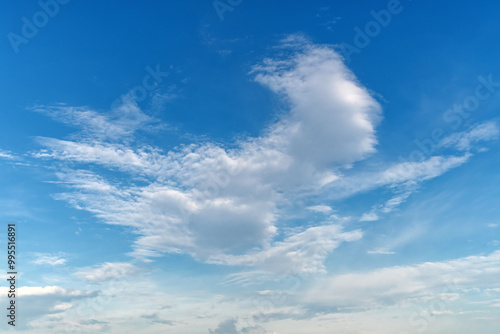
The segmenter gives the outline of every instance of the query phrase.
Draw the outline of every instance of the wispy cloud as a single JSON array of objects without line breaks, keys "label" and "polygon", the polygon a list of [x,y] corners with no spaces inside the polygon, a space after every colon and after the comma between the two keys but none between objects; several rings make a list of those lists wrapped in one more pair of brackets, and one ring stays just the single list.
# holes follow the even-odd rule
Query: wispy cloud
[{"label": "wispy cloud", "polygon": [[[442,262],[426,263],[410,266],[398,266],[357,273],[331,276],[320,280],[309,290],[305,302],[331,307],[357,307],[361,310],[378,305],[396,305],[417,300],[424,301],[428,298],[433,298],[440,293],[447,293],[444,297],[457,299],[467,290],[468,286],[483,287],[496,287],[495,278],[500,272],[500,250],[485,256],[473,256]],[[447,292],[441,292],[446,288]]]},{"label": "wispy cloud", "polygon": [[353,180],[349,182],[339,179],[339,182],[345,182],[350,190],[350,194],[375,187],[386,186],[394,190],[395,195],[384,203],[374,206],[370,211],[365,213],[360,217],[359,221],[374,221],[379,220],[382,214],[386,214],[394,210],[401,204],[405,202],[409,197],[419,186],[423,182],[437,177],[443,174],[449,170],[460,166],[467,162],[473,155],[469,151],[475,148],[478,148],[481,142],[494,140],[498,138],[498,129],[496,123],[490,121],[471,126],[467,131],[458,132],[443,139],[439,146],[449,148],[453,148],[460,151],[468,151],[460,156],[442,156],[436,155],[424,160],[415,162],[405,161],[392,165],[382,172],[374,173],[370,176],[362,176],[357,180]]},{"label": "wispy cloud", "polygon": [[[57,286],[46,286],[42,287],[30,286],[21,286],[18,291],[20,295],[25,297],[30,296],[55,295],[59,296],[76,297],[85,296],[89,296],[94,294],[94,292],[90,292],[86,291],[68,289]],[[2,291],[2,295],[7,295],[8,287],[0,287],[0,291]]]},{"label": "wispy cloud", "polygon": [[103,282],[112,279],[118,279],[132,274],[137,272],[137,268],[133,265],[129,263],[125,263],[121,262],[114,263],[106,262],[99,266],[94,267],[90,268],[84,268],[76,272],[75,275],[83,278],[88,281],[93,282]]},{"label": "wispy cloud", "polygon": [[46,254],[37,253],[36,255],[35,253],[35,259],[32,263],[39,265],[51,265],[49,266],[63,265],[68,261],[60,255],[56,255]]},{"label": "wispy cloud", "polygon": [[260,268],[272,273],[283,274],[287,272],[291,272],[303,274],[324,272],[323,262],[326,256],[344,242],[350,242],[358,240],[362,237],[362,232],[358,230],[346,232],[338,225],[326,225],[311,228],[293,235],[280,242],[275,242],[272,246],[257,252],[251,252],[245,255],[240,256],[236,255],[220,255],[209,258],[208,262],[213,263],[250,266]]},{"label": "wispy cloud", "polygon": [[74,107],[63,104],[53,105],[38,105],[28,108],[32,111],[44,114],[58,121],[81,129],[81,136],[94,139],[105,140],[123,140],[132,135],[139,130],[151,129],[159,122],[154,118],[143,113],[135,102],[128,98],[125,102],[118,105],[111,111],[104,113],[93,110],[87,107]]},{"label": "wispy cloud", "polygon": [[57,304],[52,308],[55,311],[64,311],[69,309],[73,307],[73,304],[65,302]]},{"label": "wispy cloud", "polygon": [[455,133],[445,138],[440,145],[444,147],[454,147],[458,149],[463,151],[467,151],[471,150],[474,146],[481,142],[489,141],[498,139],[499,131],[498,127],[496,123],[492,121],[488,121],[483,123],[474,125],[469,129],[465,131]]},{"label": "wispy cloud", "polygon": [[386,255],[390,255],[397,254],[393,251],[391,251],[383,248],[380,248],[376,249],[367,251],[367,254],[375,254]]},{"label": "wispy cloud", "polygon": [[15,155],[13,155],[13,153],[9,151],[3,150],[0,149],[0,158],[5,159],[11,160],[16,159]]},{"label": "wispy cloud", "polygon": [[330,206],[322,205],[318,205],[314,206],[311,206],[306,208],[312,211],[322,213],[327,214],[333,211],[333,210]]}]

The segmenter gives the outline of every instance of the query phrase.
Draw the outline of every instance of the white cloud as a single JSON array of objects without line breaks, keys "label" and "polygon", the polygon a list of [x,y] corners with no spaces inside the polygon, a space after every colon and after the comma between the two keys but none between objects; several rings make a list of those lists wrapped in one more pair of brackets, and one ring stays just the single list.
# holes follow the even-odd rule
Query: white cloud
[{"label": "white cloud", "polygon": [[441,146],[448,147],[454,147],[460,150],[465,151],[469,151],[476,144],[483,141],[489,141],[497,139],[500,132],[496,123],[492,121],[488,121],[480,124],[476,124],[466,131],[460,132],[455,133],[447,137],[442,141]]},{"label": "white cloud", "polygon": [[[279,240],[278,222],[289,207],[312,194],[340,198],[378,187],[391,187],[397,194],[362,216],[361,220],[373,220],[403,203],[419,183],[438,176],[468,161],[471,155],[467,152],[460,156],[435,156],[419,162],[400,162],[374,173],[341,175],[348,167],[374,153],[377,142],[375,128],[381,117],[380,105],[347,68],[338,54],[328,47],[314,45],[294,35],[279,47],[289,56],[266,60],[252,69],[256,81],[268,87],[282,98],[288,109],[276,122],[266,127],[260,136],[241,139],[228,148],[210,142],[183,146],[165,152],[158,148],[131,142],[129,137],[141,127],[153,124],[155,120],[145,114],[135,105],[125,105],[104,115],[90,109],[64,106],[47,107],[39,106],[34,109],[81,128],[82,132],[70,139],[38,138],[45,148],[33,154],[34,158],[62,160],[64,168],[56,176],[68,190],[55,196],[77,208],[91,212],[105,223],[131,227],[138,236],[133,246],[132,256],[145,259],[167,252],[189,254],[200,261],[247,266],[274,271],[290,267],[302,272],[321,272],[325,256],[343,242],[361,239],[362,231],[345,231],[340,227],[326,222]],[[95,164],[108,170],[122,172],[121,180],[86,170],[86,164]],[[330,207],[318,205],[308,208],[312,211],[326,213],[331,211]],[[322,245],[323,251],[314,254],[317,245]],[[479,135],[470,135],[470,142]]]},{"label": "white cloud", "polygon": [[52,118],[61,122],[81,128],[83,137],[113,140],[130,136],[137,130],[150,128],[157,120],[143,113],[133,99],[122,99],[123,103],[118,105],[108,113],[101,113],[86,107],[74,107],[63,104],[50,106],[38,105],[29,109],[33,111],[42,113]]},{"label": "white cloud", "polygon": [[161,111],[164,110],[166,104],[179,97],[178,92],[177,94],[176,89],[178,87],[173,86],[169,86],[166,90],[155,89],[151,94],[151,106],[153,110]]},{"label": "white cloud", "polygon": [[0,148],[0,158],[11,160],[16,158],[15,157],[11,152],[5,150],[1,150]]},{"label": "white cloud", "polygon": [[416,191],[423,182],[437,177],[445,173],[451,169],[459,167],[469,160],[472,154],[468,153],[461,156],[434,156],[419,162],[403,162],[395,163],[378,171],[367,173],[357,173],[344,177],[340,177],[327,186],[332,200],[344,198],[378,188],[387,187],[392,191],[392,196],[382,204],[374,205],[369,211],[362,214],[358,221],[365,222],[380,220],[383,215],[391,212],[397,209],[397,207],[406,201],[412,193]]},{"label": "white cloud", "polygon": [[[460,156],[433,156],[421,161],[405,161],[392,165],[383,171],[359,177],[358,180],[346,180],[339,179],[338,181],[342,187],[346,187],[349,195],[359,191],[365,191],[372,188],[384,186],[388,186],[396,190],[396,195],[389,199],[384,204],[373,207],[371,211],[363,214],[359,221],[372,221],[379,220],[381,215],[391,212],[408,199],[408,198],[418,187],[420,183],[432,179],[441,175],[453,168],[459,167],[468,161],[472,157],[471,153],[467,152]],[[480,142],[497,139],[499,132],[496,123],[491,121],[474,125],[468,131],[459,132],[445,138],[442,142],[437,145],[440,147],[451,147],[463,151],[469,151]],[[336,186],[334,181],[331,186]]]},{"label": "white cloud", "polygon": [[355,307],[361,309],[370,308],[385,305],[396,305],[438,297],[442,299],[457,299],[471,286],[478,288],[493,288],[499,286],[496,278],[500,273],[500,250],[485,256],[471,256],[454,260],[433,263],[429,262],[411,266],[398,266],[379,269],[371,271],[331,276],[317,281],[304,298],[304,302],[325,307]]},{"label": "white cloud", "polygon": [[245,327],[238,331],[237,327],[238,319],[234,318],[228,318],[218,324],[217,328],[207,330],[211,334],[273,334],[265,330],[259,326]]},{"label": "white cloud", "polygon": [[373,211],[371,212],[365,213],[360,217],[359,221],[363,221],[361,222],[368,221],[375,221],[379,220],[379,216],[374,212]]},{"label": "white cloud", "polygon": [[390,255],[397,254],[393,251],[392,251],[382,248],[378,248],[376,249],[367,251],[367,254],[375,254],[386,255]]},{"label": "white cloud", "polygon": [[[67,289],[57,286],[34,287],[30,286],[23,286],[18,288],[19,296],[25,297],[30,296],[37,296],[52,295],[73,297],[86,296],[90,295],[93,293],[84,291]],[[0,292],[1,290],[2,295],[7,295],[8,287],[0,287]]]},{"label": "white cloud", "polygon": [[310,161],[318,165],[334,163],[350,163],[361,159],[374,152],[377,141],[375,135],[375,126],[380,118],[381,108],[377,101],[357,81],[354,75],[344,64],[340,55],[328,48],[312,45],[302,38],[291,37],[285,43],[300,50],[295,57],[282,59],[267,59],[260,65],[254,67],[257,81],[267,86],[275,92],[281,94],[290,107],[290,115],[274,127],[272,136],[285,137],[284,147],[287,152],[301,160]]},{"label": "white cloud", "polygon": [[91,282],[101,282],[106,281],[112,279],[116,279],[133,274],[137,271],[137,268],[133,265],[129,263],[118,262],[114,263],[106,262],[99,266],[94,267],[90,268],[86,268],[82,269],[75,273],[75,275],[83,278]]},{"label": "white cloud", "polygon": [[64,311],[69,309],[73,307],[73,304],[65,302],[57,304],[52,308],[55,311]]},{"label": "white cloud", "polygon": [[282,274],[290,271],[296,273],[304,274],[324,272],[323,262],[326,256],[344,242],[350,242],[358,240],[363,236],[360,230],[345,232],[340,225],[323,225],[325,226],[312,227],[286,238],[282,241],[276,242],[270,247],[243,255],[220,255],[209,258],[208,262],[221,264],[240,265],[262,268],[269,272],[279,273]]},{"label": "white cloud", "polygon": [[454,168],[463,164],[468,161],[471,156],[470,154],[465,154],[461,156],[451,156],[447,157],[439,156],[433,156],[426,160],[419,162],[405,162],[399,163],[389,168],[382,173],[379,180],[377,183],[381,185],[388,185],[413,184],[437,177],[441,175],[450,169]]},{"label": "white cloud", "polygon": [[399,205],[406,201],[409,196],[410,196],[412,192],[414,187],[406,187],[411,189],[408,189],[403,193],[397,195],[386,201],[384,204],[376,206],[369,212],[365,213],[360,217],[359,221],[376,221],[380,219],[380,215],[389,213],[396,209]]},{"label": "white cloud", "polygon": [[[281,207],[287,204],[291,197],[318,190],[337,179],[334,168],[362,159],[376,150],[375,126],[380,118],[380,106],[347,68],[338,54],[329,48],[313,45],[306,41],[296,39],[291,49],[292,55],[286,59],[268,59],[253,69],[255,80],[267,86],[281,96],[290,108],[289,112],[267,128],[260,137],[241,139],[232,150],[212,144],[191,145],[165,153],[156,148],[119,143],[115,139],[129,136],[143,125],[155,122],[134,105],[122,106],[126,112],[112,110],[109,114],[98,113],[86,107],[75,108],[62,105],[51,107],[38,106],[33,109],[69,124],[83,128],[81,135],[72,140],[39,137],[39,143],[47,148],[33,154],[35,158],[55,159],[82,164],[95,164],[130,174],[132,182],[124,186],[89,171],[71,169],[57,173],[61,183],[71,190],[55,197],[70,202],[74,207],[90,211],[107,223],[133,227],[140,236],[134,246],[134,256],[149,257],[165,252],[184,252],[204,261],[224,258],[224,254],[245,253],[258,246],[262,249],[261,260],[248,265],[266,265],[270,261],[279,262],[276,257],[284,255],[286,263],[293,264],[290,253],[299,241],[291,238],[284,242],[272,242],[277,233],[275,223],[280,215]],[[332,251],[340,241],[356,240],[326,225],[323,231],[333,238],[327,248]],[[320,236],[312,229],[296,236],[297,240],[308,235]],[[138,185],[133,180],[139,176],[146,178],[147,185]],[[332,208],[317,206],[310,209],[326,213]],[[304,266],[306,255],[301,255],[298,266],[307,271]],[[310,268],[321,267],[315,259]],[[263,254],[270,250],[272,254],[268,260]],[[342,235],[338,240],[334,233]]]},{"label": "white cloud", "polygon": [[49,265],[54,266],[59,265],[63,265],[68,261],[65,259],[58,255],[42,254],[39,253],[35,254],[36,259],[32,262],[35,264],[40,265]]},{"label": "white cloud", "polygon": [[50,151],[46,150],[42,150],[32,155],[37,158],[48,158],[71,161],[82,163],[94,163],[103,165],[107,167],[123,171],[149,175],[158,175],[163,171],[167,164],[162,161],[167,159],[160,154],[158,150],[150,148],[135,150],[122,144],[100,143],[77,142],[39,137],[38,142],[43,145],[50,148]]},{"label": "white cloud", "polygon": [[314,206],[311,206],[306,208],[312,211],[326,214],[331,212],[333,211],[331,207],[324,205],[318,205]]},{"label": "white cloud", "polygon": [[[36,326],[34,322],[41,317],[46,317],[51,325],[55,321],[59,322],[62,317],[62,313],[70,311],[75,303],[93,298],[97,296],[96,291],[86,291],[69,289],[58,286],[21,286],[17,288],[16,299],[19,299],[19,314],[22,314],[22,321],[16,322],[16,329],[24,333],[50,333],[54,332],[49,324],[48,328],[51,328],[45,331]],[[8,287],[0,287],[0,302],[8,304],[7,295]]]},{"label": "white cloud", "polygon": [[239,331],[238,331],[236,327],[237,319],[226,319],[226,320],[219,323],[218,327],[214,329],[209,329],[209,333],[212,334],[238,334]]},{"label": "white cloud", "polygon": [[[356,194],[383,187],[388,187],[394,191],[395,195],[383,205],[376,207],[380,212],[385,211],[389,212],[394,209],[399,204],[405,201],[410,194],[417,189],[421,183],[437,177],[445,173],[451,169],[459,167],[468,161],[473,156],[469,152],[459,156],[433,156],[421,161],[416,162],[410,161],[405,161],[391,164],[374,172],[355,172],[351,175],[340,177],[329,184],[327,187],[330,192],[330,196],[334,199],[344,198]],[[366,218],[371,217],[367,214]]]}]

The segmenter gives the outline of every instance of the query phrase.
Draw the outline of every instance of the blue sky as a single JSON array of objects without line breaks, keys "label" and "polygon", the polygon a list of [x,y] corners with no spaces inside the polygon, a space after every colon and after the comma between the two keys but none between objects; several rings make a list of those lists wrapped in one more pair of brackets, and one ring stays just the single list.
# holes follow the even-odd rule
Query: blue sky
[{"label": "blue sky", "polygon": [[[500,90],[498,4],[489,2],[361,1],[177,1],[121,2],[44,1],[2,4],[1,45],[0,203],[3,224],[17,222],[19,238],[19,317],[15,330],[21,333],[198,333],[225,334],[376,333],[498,333],[500,313],[500,244],[498,151]],[[6,287],[1,288],[0,303],[7,304]],[[2,322],[2,330],[14,330]]]}]

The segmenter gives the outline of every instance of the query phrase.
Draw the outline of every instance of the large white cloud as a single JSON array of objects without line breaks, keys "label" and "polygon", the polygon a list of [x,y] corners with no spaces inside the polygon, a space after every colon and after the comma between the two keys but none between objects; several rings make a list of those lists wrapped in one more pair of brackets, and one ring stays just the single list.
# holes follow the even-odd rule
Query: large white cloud
[{"label": "large white cloud", "polygon": [[375,126],[380,118],[381,108],[379,104],[357,80],[354,75],[344,64],[340,55],[328,48],[311,45],[303,37],[292,36],[285,41],[301,51],[295,57],[282,59],[266,59],[263,64],[256,66],[253,71],[257,72],[256,81],[266,85],[285,99],[290,107],[290,115],[283,120],[281,126],[276,126],[272,135],[285,137],[283,143],[288,153],[303,161],[310,161],[316,164],[349,163],[359,160],[374,152],[377,141],[375,135]]},{"label": "large white cloud", "polygon": [[[292,37],[286,41],[288,56],[265,60],[251,70],[256,81],[269,87],[287,103],[289,110],[275,123],[264,129],[261,136],[238,141],[232,150],[211,143],[192,145],[168,152],[152,147],[132,144],[130,138],[139,128],[155,121],[142,113],[135,104],[124,106],[105,115],[86,108],[77,108],[60,105],[53,107],[38,106],[34,109],[71,125],[78,125],[84,130],[72,139],[39,138],[39,142],[47,148],[32,154],[39,159],[56,159],[79,164],[79,170],[72,166],[58,173],[60,182],[73,190],[56,196],[69,202],[77,208],[90,211],[107,223],[133,227],[139,236],[134,246],[134,255],[145,257],[165,252],[184,252],[206,261],[269,267],[272,262],[278,263],[281,256],[289,263],[305,270],[316,271],[326,253],[336,248],[339,243],[359,239],[361,233],[345,234],[340,226],[325,226],[307,230],[282,242],[272,242],[277,233],[276,223],[283,207],[305,191],[317,191],[337,178],[335,170],[341,166],[362,159],[376,149],[375,127],[380,117],[380,106],[343,63],[341,57],[330,48],[314,45],[302,38]],[[128,173],[130,181],[119,183],[84,169],[81,164],[97,164],[112,170]],[[307,270],[308,253],[300,239],[307,236],[313,244],[318,237],[327,250]],[[244,254],[255,247],[263,247],[255,261],[226,257],[222,254]],[[293,252],[304,254],[290,263]],[[138,177],[148,181],[146,185],[135,182]],[[116,141],[119,137],[125,137],[121,144]]]},{"label": "large white cloud", "polygon": [[[91,109],[63,106],[37,106],[35,110],[82,129],[79,133],[67,139],[43,138],[37,139],[45,148],[32,154],[39,159],[55,159],[63,162],[57,174],[58,181],[70,190],[55,197],[69,202],[76,208],[90,211],[105,223],[131,227],[138,236],[133,246],[132,256],[146,259],[167,252],[186,253],[201,261],[234,265],[241,265],[274,271],[285,271],[284,267],[302,272],[321,272],[325,257],[342,243],[358,240],[362,235],[361,231],[347,229],[328,220],[315,222],[307,228],[299,228],[291,235],[284,237],[278,229],[278,222],[286,227],[285,210],[306,199],[309,194],[325,194],[328,201],[379,187],[390,187],[396,191],[395,196],[363,216],[361,220],[376,220],[380,213],[387,213],[406,200],[416,185],[463,164],[472,156],[468,151],[460,155],[434,156],[418,162],[398,162],[373,173],[341,175],[349,168],[375,151],[377,142],[375,128],[381,117],[381,107],[343,63],[341,57],[330,48],[312,44],[302,37],[291,36],[278,49],[278,56],[253,67],[251,73],[256,81],[268,87],[281,98],[288,109],[272,124],[265,128],[260,136],[238,140],[229,148],[211,142],[182,146],[166,152],[160,148],[134,142],[134,133],[145,126],[150,126],[157,121],[143,113],[131,100],[104,115]],[[497,134],[496,126],[486,125],[449,142],[460,151],[478,141]],[[87,164],[95,164],[107,170],[121,173],[119,178],[90,169]],[[323,211],[328,207],[312,206]]]}]

